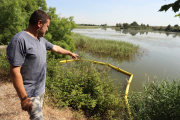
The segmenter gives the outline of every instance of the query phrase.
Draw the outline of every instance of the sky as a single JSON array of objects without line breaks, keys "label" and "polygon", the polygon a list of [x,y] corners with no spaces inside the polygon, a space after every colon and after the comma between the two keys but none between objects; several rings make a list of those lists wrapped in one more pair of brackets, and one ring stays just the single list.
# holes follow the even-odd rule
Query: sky
[{"label": "sky", "polygon": [[118,23],[129,23],[129,24],[135,21],[139,24],[143,24],[147,25],[148,24],[151,26],[165,26],[169,25],[173,26],[176,24],[180,25],[180,18],[178,17],[173,17],[177,14],[180,13],[180,11],[176,13],[173,12],[171,7],[167,12],[158,12],[162,5],[163,5],[175,2],[177,0],[46,0],[47,6],[50,7],[56,7],[56,14],[59,14],[61,18],[62,17],[66,17],[74,16],[74,20],[76,24],[94,24],[98,25],[105,24],[109,25],[114,26]]}]

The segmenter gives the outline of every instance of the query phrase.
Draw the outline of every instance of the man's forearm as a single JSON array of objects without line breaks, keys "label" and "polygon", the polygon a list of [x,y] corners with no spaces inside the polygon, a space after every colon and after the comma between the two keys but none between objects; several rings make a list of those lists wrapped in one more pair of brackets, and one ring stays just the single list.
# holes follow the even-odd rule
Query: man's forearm
[{"label": "man's forearm", "polygon": [[11,64],[10,66],[10,72],[11,78],[13,82],[13,84],[16,90],[18,95],[21,100],[26,99],[27,95],[27,94],[24,87],[23,82],[22,76],[20,72],[20,68],[12,66]]},{"label": "man's forearm", "polygon": [[60,46],[54,45],[52,49],[50,49],[50,51],[55,52],[59,54],[68,55],[70,55],[74,60],[78,58],[76,57],[79,57],[77,54],[73,53],[62,48]]},{"label": "man's forearm", "polygon": [[55,52],[59,54],[68,55],[73,54],[71,52],[64,49],[63,48],[56,45],[54,45],[53,49],[51,51]]}]

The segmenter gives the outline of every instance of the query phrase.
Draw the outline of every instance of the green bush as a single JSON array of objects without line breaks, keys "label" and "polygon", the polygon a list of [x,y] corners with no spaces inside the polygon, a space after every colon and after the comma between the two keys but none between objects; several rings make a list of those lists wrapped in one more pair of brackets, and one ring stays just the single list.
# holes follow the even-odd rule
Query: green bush
[{"label": "green bush", "polygon": [[0,49],[0,79],[1,77],[0,81],[3,82],[9,82],[10,81],[9,77],[10,79],[9,75],[10,77],[9,70],[9,64],[8,60],[6,56],[6,49]]},{"label": "green bush", "polygon": [[9,64],[8,60],[6,56],[6,50],[4,49],[0,49],[0,69],[2,72],[3,70],[5,74],[8,74],[9,68]]},{"label": "green bush", "polygon": [[[0,22],[0,45],[7,45],[8,43],[15,34],[23,30],[27,27],[29,18],[33,11],[38,9],[38,5],[36,0],[25,0],[27,1],[19,0],[0,0],[0,15],[1,13]],[[41,2],[43,1],[44,2],[43,0]]]},{"label": "green bush", "polygon": [[178,120],[180,117],[180,81],[179,79],[171,82],[168,80],[164,80],[161,82],[152,82],[148,85],[144,85],[144,89],[143,93],[140,93],[134,92],[130,95],[129,96],[129,102],[132,115],[135,120]]},{"label": "green bush", "polygon": [[66,106],[71,107],[76,110],[83,110],[85,115],[90,118],[95,119],[119,119],[125,114],[123,110],[124,110],[124,103],[120,96],[119,91],[118,93],[117,88],[108,77],[108,68],[107,66],[103,66],[95,65],[92,63],[88,61],[83,61],[73,62],[65,64],[61,64],[58,60],[54,59],[50,60],[52,61],[48,61],[48,68],[46,86],[47,86],[46,90],[47,94],[46,98],[49,100],[46,102],[52,106],[59,108],[65,107]]}]

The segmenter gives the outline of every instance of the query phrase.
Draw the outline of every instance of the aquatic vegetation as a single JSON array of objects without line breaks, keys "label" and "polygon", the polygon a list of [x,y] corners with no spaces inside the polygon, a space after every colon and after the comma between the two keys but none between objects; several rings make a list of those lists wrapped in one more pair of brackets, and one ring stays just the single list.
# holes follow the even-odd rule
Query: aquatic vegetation
[{"label": "aquatic vegetation", "polygon": [[132,92],[132,94],[128,96],[130,107],[132,114],[133,118],[136,120],[178,120],[180,117],[180,79],[178,79],[173,81],[165,80],[159,81],[157,80],[153,81],[146,85],[143,85],[144,89],[145,90],[141,93],[136,92]]},{"label": "aquatic vegetation", "polygon": [[130,57],[134,56],[140,52],[139,46],[137,45],[132,44],[128,42],[120,41],[111,40],[101,39],[97,39],[81,35],[76,33],[76,34],[73,35],[74,43],[76,47],[78,50],[89,51],[93,53],[96,53],[104,55],[108,55],[112,57],[118,57],[116,58],[125,57]]}]

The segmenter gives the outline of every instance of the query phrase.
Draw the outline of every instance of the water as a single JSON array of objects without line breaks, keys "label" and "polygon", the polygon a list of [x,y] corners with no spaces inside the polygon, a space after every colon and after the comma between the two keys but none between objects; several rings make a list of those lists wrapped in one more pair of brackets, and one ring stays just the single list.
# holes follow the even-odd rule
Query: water
[{"label": "water", "polygon": [[[93,55],[94,59],[101,62],[107,62],[113,65],[129,72],[133,74],[134,76],[131,84],[130,89],[134,91],[141,91],[143,90],[142,85],[142,83],[146,83],[153,80],[158,78],[159,80],[169,78],[167,79],[171,80],[179,78],[180,72],[180,33],[168,32],[149,31],[127,30],[118,30],[107,28],[109,29],[102,29],[98,28],[100,29],[76,29],[72,31],[75,33],[79,33],[89,37],[98,38],[110,39],[113,40],[130,42],[134,44],[139,45],[141,49],[146,49],[145,53],[147,53],[139,57],[138,57],[134,60],[130,60],[111,58],[107,56],[103,56],[101,57],[98,55]],[[112,70],[111,73],[111,77],[115,79],[117,79],[116,84],[120,82],[124,84],[126,83],[126,78],[128,77],[120,75],[118,72]]]}]

